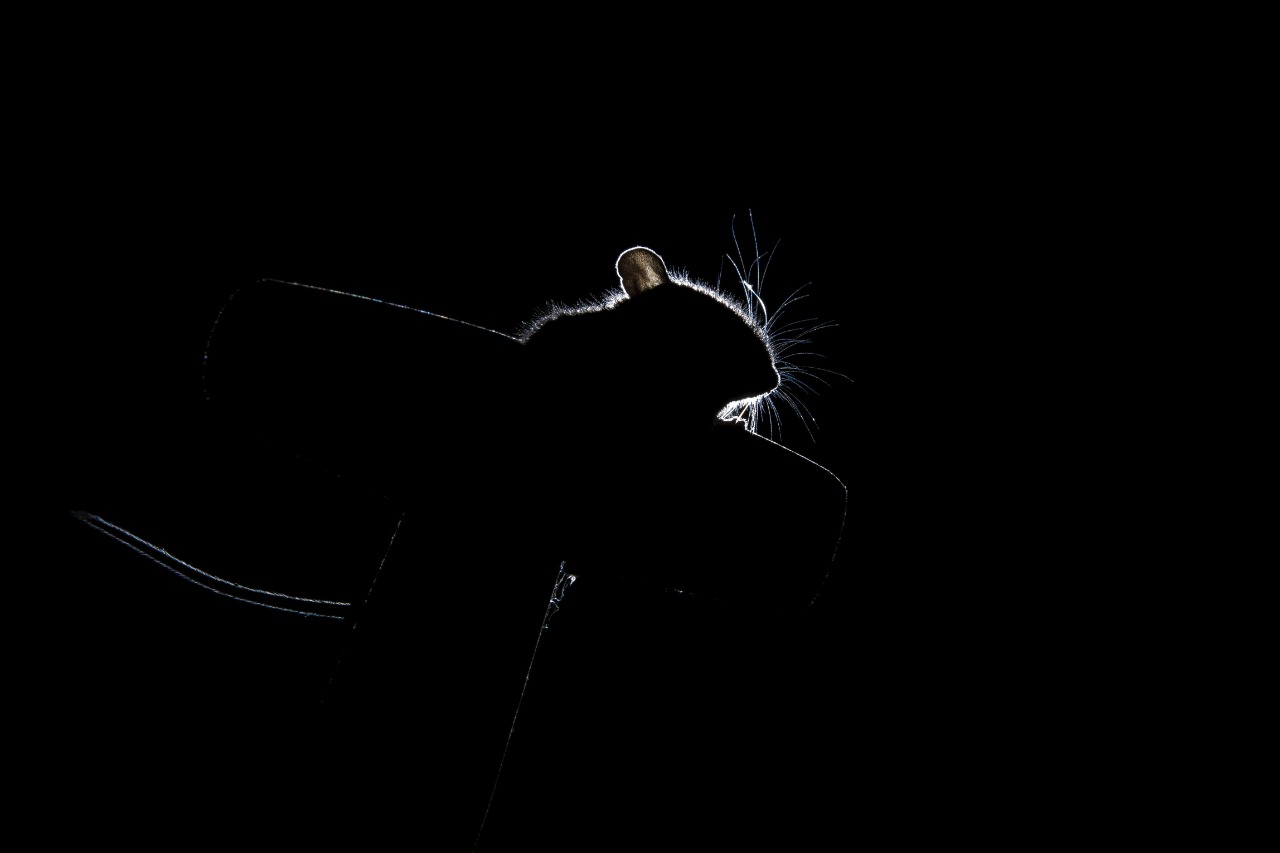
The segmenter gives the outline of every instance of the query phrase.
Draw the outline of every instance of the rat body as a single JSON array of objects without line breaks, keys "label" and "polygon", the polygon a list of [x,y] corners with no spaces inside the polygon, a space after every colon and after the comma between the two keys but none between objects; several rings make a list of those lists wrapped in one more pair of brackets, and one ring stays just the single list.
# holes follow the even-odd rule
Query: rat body
[{"label": "rat body", "polygon": [[[425,514],[433,528],[450,534],[442,542],[470,562],[472,546],[496,526],[519,555],[499,561],[507,572],[568,560],[573,573],[604,574],[717,597],[772,596],[777,591],[760,580],[778,561],[786,560],[798,595],[813,594],[824,575],[843,519],[844,489],[837,479],[808,460],[754,433],[752,412],[788,399],[787,380],[800,370],[786,359],[795,338],[778,341],[777,310],[766,323],[746,304],[671,272],[657,252],[634,246],[616,258],[617,289],[572,307],[551,305],[512,335],[397,305],[282,282],[266,283],[228,304],[211,338],[206,379],[210,396],[234,421],[270,426],[298,455]],[[770,494],[812,494],[821,510],[801,510],[796,500],[770,501]],[[728,562],[721,555],[745,541],[752,547]]]}]

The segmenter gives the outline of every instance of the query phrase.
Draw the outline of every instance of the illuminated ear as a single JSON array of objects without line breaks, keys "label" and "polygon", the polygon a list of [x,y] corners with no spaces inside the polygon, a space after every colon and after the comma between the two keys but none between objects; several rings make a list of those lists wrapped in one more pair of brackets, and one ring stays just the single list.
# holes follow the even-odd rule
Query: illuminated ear
[{"label": "illuminated ear", "polygon": [[664,262],[655,252],[643,247],[635,247],[624,252],[617,260],[616,269],[627,296],[634,297],[643,292],[670,281]]}]

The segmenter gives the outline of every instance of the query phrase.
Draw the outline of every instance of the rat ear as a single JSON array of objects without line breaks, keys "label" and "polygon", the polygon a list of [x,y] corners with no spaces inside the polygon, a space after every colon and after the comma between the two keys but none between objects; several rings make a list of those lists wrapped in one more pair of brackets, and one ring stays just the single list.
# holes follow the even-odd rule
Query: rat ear
[{"label": "rat ear", "polygon": [[624,289],[628,296],[633,297],[658,285],[670,282],[664,262],[656,253],[644,247],[637,246],[621,254],[616,263],[616,269]]}]

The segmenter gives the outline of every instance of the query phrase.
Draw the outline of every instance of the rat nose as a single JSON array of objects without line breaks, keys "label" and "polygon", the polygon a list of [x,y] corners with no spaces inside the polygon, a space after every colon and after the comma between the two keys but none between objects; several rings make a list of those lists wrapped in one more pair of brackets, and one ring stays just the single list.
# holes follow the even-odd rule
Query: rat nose
[{"label": "rat nose", "polygon": [[752,396],[759,396],[770,393],[779,387],[781,383],[781,377],[771,357],[767,357],[756,362],[752,380],[753,389]]},{"label": "rat nose", "polygon": [[770,393],[780,387],[781,383],[781,377],[775,365],[770,361],[768,368],[768,389],[765,393]]}]

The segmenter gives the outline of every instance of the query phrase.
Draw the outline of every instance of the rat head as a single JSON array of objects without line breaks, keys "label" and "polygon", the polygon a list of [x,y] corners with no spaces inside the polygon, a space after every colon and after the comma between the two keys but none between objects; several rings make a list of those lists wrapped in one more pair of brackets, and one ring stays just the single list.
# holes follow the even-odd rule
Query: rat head
[{"label": "rat head", "polygon": [[637,247],[624,252],[615,264],[626,301],[615,306],[629,315],[629,352],[618,359],[641,382],[648,382],[651,391],[674,405],[700,406],[709,416],[717,413],[731,402],[766,394],[778,386],[779,379],[767,339],[742,307],[715,291],[685,280],[673,281],[661,257],[647,248]]},{"label": "rat head", "polygon": [[549,356],[558,379],[582,379],[582,402],[611,417],[627,411],[658,420],[689,422],[701,420],[712,421],[729,403],[770,393],[780,382],[769,340],[741,305],[705,286],[670,275],[660,255],[642,246],[624,251],[615,263],[621,290],[598,302],[569,309],[552,309],[528,328],[524,341]]}]

